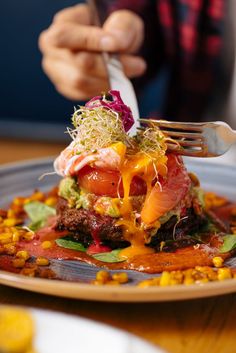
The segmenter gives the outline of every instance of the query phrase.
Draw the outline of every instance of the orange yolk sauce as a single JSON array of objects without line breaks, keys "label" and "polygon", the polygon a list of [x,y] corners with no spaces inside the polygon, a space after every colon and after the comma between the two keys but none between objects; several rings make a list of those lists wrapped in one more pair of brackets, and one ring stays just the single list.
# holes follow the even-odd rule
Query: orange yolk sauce
[{"label": "orange yolk sauce", "polygon": [[[150,154],[140,151],[127,154],[125,149],[121,149],[121,163],[117,172],[110,170],[95,169],[90,172],[93,166],[87,166],[78,173],[78,184],[86,190],[98,195],[110,196],[114,196],[115,192],[118,194],[122,191],[121,200],[121,206],[120,211],[121,217],[117,220],[116,225],[122,227],[124,239],[131,244],[120,252],[120,257],[126,259],[131,258],[137,255],[152,254],[155,250],[145,245],[147,238],[147,229],[153,228],[158,229],[160,226],[158,219],[167,212],[175,207],[182,198],[184,198],[190,187],[191,182],[186,170],[183,165],[182,159],[173,154],[166,155],[160,154]],[[137,214],[137,211],[133,210],[132,203],[130,197],[132,194],[137,195],[137,190],[145,191],[145,199],[141,214]],[[94,241],[92,252],[98,249],[102,252],[107,250],[99,246],[99,237],[92,234]],[[136,183],[135,192],[132,187],[135,179]],[[114,182],[112,187],[111,181],[112,177]],[[140,189],[136,186],[140,184]],[[116,182],[120,179],[121,183]],[[142,185],[145,184],[145,189]],[[173,178],[174,181],[169,180]]]}]

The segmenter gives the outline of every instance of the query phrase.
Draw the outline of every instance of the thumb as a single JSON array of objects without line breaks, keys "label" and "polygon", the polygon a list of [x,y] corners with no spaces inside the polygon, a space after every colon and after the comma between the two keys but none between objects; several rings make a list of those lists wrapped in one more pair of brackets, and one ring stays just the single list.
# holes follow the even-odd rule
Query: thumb
[{"label": "thumb", "polygon": [[108,51],[114,51],[120,52],[133,53],[137,52],[142,44],[144,37],[144,25],[142,19],[137,15],[131,11],[127,10],[120,10],[112,13],[108,18],[104,24],[103,28],[105,32],[107,32],[108,36],[104,36],[102,39],[103,50]]}]

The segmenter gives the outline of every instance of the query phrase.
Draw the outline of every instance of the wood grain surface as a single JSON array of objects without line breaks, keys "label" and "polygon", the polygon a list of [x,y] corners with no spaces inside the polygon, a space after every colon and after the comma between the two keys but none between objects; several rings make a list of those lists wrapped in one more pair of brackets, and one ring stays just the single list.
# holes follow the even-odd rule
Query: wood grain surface
[{"label": "wood grain surface", "polygon": [[[39,308],[44,308],[77,315],[106,323],[112,326],[126,330],[157,345],[170,353],[232,353],[236,352],[236,294],[231,294],[212,298],[161,303],[133,303],[135,304],[117,303],[93,302],[60,298],[28,292],[0,285],[0,303],[23,305]],[[50,144],[48,143],[0,140],[0,164],[22,160],[55,155],[63,148],[63,144]]]}]

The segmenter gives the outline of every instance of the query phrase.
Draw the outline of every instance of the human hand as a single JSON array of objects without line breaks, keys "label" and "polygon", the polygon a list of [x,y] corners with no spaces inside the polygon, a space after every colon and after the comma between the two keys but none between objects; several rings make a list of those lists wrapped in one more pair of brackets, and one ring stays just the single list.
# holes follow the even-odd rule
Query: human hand
[{"label": "human hand", "polygon": [[39,45],[43,55],[42,65],[44,70],[55,86],[60,93],[70,99],[77,100],[86,100],[104,91],[108,90],[109,86],[107,74],[101,55],[102,50],[112,53],[119,53],[125,74],[130,78],[134,78],[143,74],[146,68],[146,62],[140,57],[135,55],[143,42],[144,32],[143,23],[140,17],[128,10],[120,10],[115,12],[110,15],[104,24],[103,28],[92,26],[91,14],[87,5],[79,5],[62,10],[55,15],[53,22],[49,28],[40,34]]}]

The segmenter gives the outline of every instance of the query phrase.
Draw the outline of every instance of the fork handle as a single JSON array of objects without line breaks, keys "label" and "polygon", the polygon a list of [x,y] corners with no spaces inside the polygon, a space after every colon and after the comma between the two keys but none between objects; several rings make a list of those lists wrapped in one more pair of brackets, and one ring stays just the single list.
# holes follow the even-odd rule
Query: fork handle
[{"label": "fork handle", "polygon": [[[227,129],[226,131],[223,124],[222,128],[223,128],[221,133],[223,138],[228,142],[232,144],[235,143],[236,143],[236,130],[233,130],[229,125],[225,123],[225,125],[227,128]],[[219,123],[222,125],[222,122]]]}]

